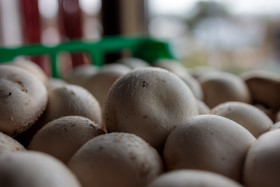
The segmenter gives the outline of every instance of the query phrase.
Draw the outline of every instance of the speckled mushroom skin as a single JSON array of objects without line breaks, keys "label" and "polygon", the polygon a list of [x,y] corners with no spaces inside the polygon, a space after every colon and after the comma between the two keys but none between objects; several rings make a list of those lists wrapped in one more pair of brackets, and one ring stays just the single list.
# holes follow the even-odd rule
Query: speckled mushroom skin
[{"label": "speckled mushroom skin", "polygon": [[140,68],[129,73],[117,80],[111,89],[105,104],[104,115],[104,122],[106,127],[109,132],[113,132],[115,131],[132,133],[139,136],[157,149],[161,149],[168,134],[177,126],[190,117],[198,114],[198,112],[196,100],[189,88],[178,76],[164,69],[149,67],[151,68]]},{"label": "speckled mushroom skin", "polygon": [[43,153],[31,151],[26,151],[22,152],[18,152],[0,155],[0,186],[3,187],[81,187],[80,183],[74,175],[63,163],[51,156]]},{"label": "speckled mushroom skin", "polygon": [[179,126],[171,132],[167,139],[164,149],[164,159],[167,170],[188,169],[197,169],[215,172],[226,176],[232,179],[240,182],[242,178],[242,171],[247,151],[251,145],[256,140],[252,134],[245,128],[233,121],[223,117],[214,115],[199,115],[191,118],[182,125]]},{"label": "speckled mushroom skin", "polygon": [[161,158],[155,149],[149,145],[142,139],[133,134],[125,133],[110,133],[98,136],[90,140],[79,149],[70,160],[68,165],[78,178],[83,186],[84,187],[102,186],[111,187],[140,187],[144,186],[161,173],[163,172],[163,167]]},{"label": "speckled mushroom skin", "polygon": [[17,141],[11,137],[5,134],[0,132],[0,155],[6,153],[20,151],[25,151],[26,149]]},{"label": "speckled mushroom skin", "polygon": [[215,173],[201,170],[183,169],[182,170],[178,170],[165,173],[153,180],[147,187],[242,187],[242,185],[222,175]]},{"label": "speckled mushroom skin", "polygon": [[48,123],[35,134],[32,140],[29,145],[28,149],[44,152],[49,154],[57,158],[66,164],[76,151],[85,143],[92,138],[99,135],[104,134],[104,131],[102,130],[102,126],[92,121],[87,118],[79,116],[65,116],[52,121]]},{"label": "speckled mushroom skin", "polygon": [[215,115],[217,115],[225,117],[234,121],[241,125],[254,135],[256,138],[260,136],[262,134],[268,131],[269,131],[273,124],[272,120],[263,112],[259,109],[256,107],[252,105],[240,102],[228,102],[221,104],[212,109],[211,113]]},{"label": "speckled mushroom skin", "polygon": [[0,131],[5,133],[11,136],[14,136],[28,129],[32,125],[33,125],[43,112],[45,110],[47,102],[47,92],[46,88],[42,82],[40,81],[33,75],[28,72],[17,67],[5,65],[1,65],[0,68]]}]

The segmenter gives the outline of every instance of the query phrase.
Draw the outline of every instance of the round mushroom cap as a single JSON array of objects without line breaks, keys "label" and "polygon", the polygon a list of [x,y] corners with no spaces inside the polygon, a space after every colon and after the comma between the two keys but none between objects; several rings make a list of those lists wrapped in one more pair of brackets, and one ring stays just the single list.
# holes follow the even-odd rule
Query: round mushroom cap
[{"label": "round mushroom cap", "polygon": [[0,132],[0,155],[6,153],[20,151],[24,151],[25,149],[20,143],[11,137],[5,134]]},{"label": "round mushroom cap", "polygon": [[102,124],[102,115],[100,106],[98,102],[94,96],[88,92],[85,88],[75,85],[69,85],[71,84],[55,88],[49,91],[48,105],[43,117],[44,125],[49,122],[61,117],[74,115],[86,117],[98,124]]},{"label": "round mushroom cap", "polygon": [[141,59],[132,57],[126,57],[128,58],[124,58],[117,61],[115,62],[118,63],[123,64],[127,66],[131,69],[133,69],[131,70],[144,67],[148,67],[150,65],[147,62]]},{"label": "round mushroom cap", "polygon": [[246,160],[243,173],[244,173],[244,182],[246,187],[274,187],[280,185],[279,171],[280,173],[280,129],[267,132],[260,136],[254,144],[250,148],[247,154]]},{"label": "round mushroom cap", "polygon": [[163,174],[152,181],[147,187],[241,187],[243,186],[234,181],[224,176],[219,174],[206,171],[198,170],[190,170],[184,169],[186,170],[180,170],[168,172],[164,174]]},{"label": "round mushroom cap", "polygon": [[104,134],[104,132],[101,128],[101,126],[95,123],[87,118],[79,116],[65,116],[67,117],[62,117],[52,121],[47,124],[36,133],[29,145],[29,149],[47,153],[57,158],[65,163],[67,163],[76,151],[85,143],[92,138],[101,134]]},{"label": "round mushroom cap", "polygon": [[13,65],[23,69],[27,71],[35,76],[41,81],[45,84],[47,83],[48,78],[46,74],[39,65],[36,64],[36,63],[26,59],[18,59],[9,63],[8,65]]},{"label": "round mushroom cap", "polygon": [[256,107],[252,105],[240,102],[227,102],[222,104],[221,104],[212,109],[211,113],[215,115],[217,115],[225,117],[234,121],[241,125],[254,135],[256,138],[262,134],[268,131],[269,131],[273,124],[272,120],[263,112],[259,109]]},{"label": "round mushroom cap", "polygon": [[136,134],[142,138],[157,149],[161,149],[170,131],[190,117],[198,114],[197,104],[195,98],[186,84],[177,76],[169,71],[158,68],[148,67],[150,68],[145,68],[137,69],[123,76],[115,82],[110,91],[105,104],[104,113],[104,122],[107,129],[110,132],[118,131],[119,132],[126,132]]},{"label": "round mushroom cap", "polygon": [[70,168],[76,175],[80,181],[83,187],[103,186],[110,187],[140,187],[144,186],[160,174],[163,170],[162,160],[156,150],[142,139],[133,134],[125,133],[109,133],[107,134],[101,135],[91,139],[78,150],[71,159],[68,164]]},{"label": "round mushroom cap", "polygon": [[46,154],[30,151],[26,151],[22,152],[18,152],[0,155],[0,186],[3,187],[81,187],[78,181],[71,171],[62,163],[56,159]]},{"label": "round mushroom cap", "polygon": [[42,82],[38,80],[35,76],[26,71],[14,66],[5,65],[1,65],[0,68],[0,126],[0,131],[6,134],[11,136],[15,136],[20,133],[26,130],[35,123],[35,122],[41,115],[45,109],[47,104],[47,92],[46,88]]},{"label": "round mushroom cap", "polygon": [[166,141],[163,154],[167,170],[188,169],[197,169],[215,172],[226,176],[237,181],[241,181],[241,173],[248,148],[256,140],[250,132],[240,125],[233,121],[223,117],[214,115],[199,115],[191,118],[173,130],[168,137]]},{"label": "round mushroom cap", "polygon": [[200,83],[204,94],[204,101],[211,109],[219,104],[230,101],[237,101],[246,103],[250,103],[251,101],[251,97],[248,89],[246,85],[241,78],[233,74],[225,72],[212,72],[200,77],[199,80]]}]

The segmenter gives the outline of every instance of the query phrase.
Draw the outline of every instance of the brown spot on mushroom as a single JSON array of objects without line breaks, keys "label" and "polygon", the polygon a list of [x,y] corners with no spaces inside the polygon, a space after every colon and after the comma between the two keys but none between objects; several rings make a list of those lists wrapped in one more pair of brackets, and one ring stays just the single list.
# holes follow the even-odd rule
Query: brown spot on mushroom
[{"label": "brown spot on mushroom", "polygon": [[148,117],[149,116],[145,115],[144,114],[143,119],[147,119]]},{"label": "brown spot on mushroom", "polygon": [[73,91],[71,91],[72,96],[73,95],[75,95],[77,94]]},{"label": "brown spot on mushroom", "polygon": [[0,90],[0,97],[5,97],[10,96],[13,94],[10,92],[6,93],[8,92],[5,90]]},{"label": "brown spot on mushroom", "polygon": [[149,84],[145,81],[142,82],[142,87],[147,87],[145,88],[149,87]]},{"label": "brown spot on mushroom", "polygon": [[21,90],[22,91],[26,93],[27,93],[27,90],[24,86],[22,82],[18,80],[19,81],[13,81],[16,83],[20,86]]}]

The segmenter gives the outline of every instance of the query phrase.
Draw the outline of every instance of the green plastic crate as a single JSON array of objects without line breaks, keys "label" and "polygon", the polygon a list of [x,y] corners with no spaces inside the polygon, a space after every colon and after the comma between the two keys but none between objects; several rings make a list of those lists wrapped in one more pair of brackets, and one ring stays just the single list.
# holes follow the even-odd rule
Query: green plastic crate
[{"label": "green plastic crate", "polygon": [[15,48],[0,48],[0,63],[8,62],[19,56],[37,56],[48,55],[51,60],[51,64],[52,76],[58,78],[60,77],[61,69],[59,64],[57,58],[59,54],[64,52],[75,53],[80,53],[78,52],[86,53],[90,56],[92,63],[97,66],[101,66],[104,65],[105,55],[111,53],[120,52],[126,50],[130,52],[133,56],[144,60],[151,63],[158,59],[162,58],[171,59],[175,59],[171,52],[168,43],[156,40],[150,38],[140,37],[117,37],[106,37],[98,41],[94,42],[73,41],[64,43],[54,46],[47,46],[39,44],[35,45],[30,45],[22,46]]}]

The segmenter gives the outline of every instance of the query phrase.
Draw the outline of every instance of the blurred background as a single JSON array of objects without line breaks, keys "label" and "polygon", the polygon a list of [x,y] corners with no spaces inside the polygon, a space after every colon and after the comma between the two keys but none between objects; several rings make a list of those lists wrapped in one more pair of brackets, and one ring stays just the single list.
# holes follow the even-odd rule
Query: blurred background
[{"label": "blurred background", "polygon": [[[170,1],[164,0],[87,0],[0,0],[0,47],[14,47],[27,44],[40,43],[47,45],[53,45],[70,40],[96,41],[105,36],[119,35],[130,36],[149,36],[161,40],[169,42],[173,53],[187,67],[207,65],[236,73],[240,73],[253,68],[261,68],[279,72],[280,56],[280,1],[274,0],[252,0],[248,1],[236,0],[202,0],[174,0]],[[60,60],[70,67],[89,62],[82,54],[63,54]],[[46,58],[33,59],[48,72],[49,72]],[[112,61],[119,56],[111,56],[107,61]]]}]

